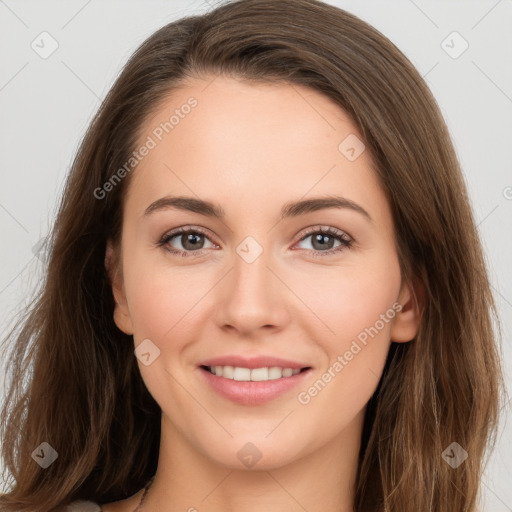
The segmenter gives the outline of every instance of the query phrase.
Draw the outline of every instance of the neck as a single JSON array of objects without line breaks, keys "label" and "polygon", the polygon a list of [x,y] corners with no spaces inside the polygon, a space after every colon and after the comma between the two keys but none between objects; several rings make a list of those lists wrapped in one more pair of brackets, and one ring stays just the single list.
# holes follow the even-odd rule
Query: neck
[{"label": "neck", "polygon": [[352,512],[363,417],[363,411],[352,424],[326,444],[303,451],[305,455],[290,456],[284,465],[269,460],[260,470],[258,462],[251,468],[227,467],[216,462],[199,450],[172,425],[169,419],[162,414],[162,431],[158,469],[153,483],[145,500],[144,511],[170,512],[175,510],[219,512],[233,511],[240,512],[280,512],[284,510],[292,512]]}]

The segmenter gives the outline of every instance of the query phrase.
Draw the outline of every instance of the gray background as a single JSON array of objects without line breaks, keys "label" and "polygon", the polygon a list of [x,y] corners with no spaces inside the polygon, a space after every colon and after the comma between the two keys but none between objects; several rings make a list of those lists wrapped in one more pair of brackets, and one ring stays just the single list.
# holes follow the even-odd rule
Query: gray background
[{"label": "gray background", "polygon": [[[65,176],[85,129],[120,69],[134,49],[156,29],[176,18],[212,9],[214,1],[102,1],[98,0],[36,1],[0,0],[0,96],[2,119],[0,126],[0,226],[2,243],[0,254],[0,308],[3,333],[26,303],[44,267],[36,246],[47,233],[52,223]],[[450,129],[464,172],[486,254],[493,287],[503,323],[503,353],[509,390],[511,381],[512,283],[512,12],[511,0],[469,1],[356,1],[329,0],[332,4],[350,11],[373,25],[393,41],[410,59],[426,79],[438,101]],[[512,437],[510,423],[510,405],[508,401],[500,428],[498,444],[486,469],[482,487],[485,509],[494,512],[512,511]],[[53,54],[43,59],[31,46],[33,41],[48,50],[53,42],[48,36],[38,36],[46,30],[59,46]],[[465,44],[470,46],[458,56]]]}]

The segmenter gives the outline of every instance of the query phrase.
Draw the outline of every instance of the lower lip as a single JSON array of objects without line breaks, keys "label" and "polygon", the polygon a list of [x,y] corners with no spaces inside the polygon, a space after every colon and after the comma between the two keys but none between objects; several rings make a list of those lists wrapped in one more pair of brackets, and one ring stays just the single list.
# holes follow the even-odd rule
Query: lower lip
[{"label": "lower lip", "polygon": [[260,405],[270,401],[292,389],[302,382],[313,370],[310,368],[290,377],[286,377],[264,381],[238,381],[215,375],[200,366],[199,369],[200,373],[209,385],[218,393],[222,396],[236,403],[244,405]]}]

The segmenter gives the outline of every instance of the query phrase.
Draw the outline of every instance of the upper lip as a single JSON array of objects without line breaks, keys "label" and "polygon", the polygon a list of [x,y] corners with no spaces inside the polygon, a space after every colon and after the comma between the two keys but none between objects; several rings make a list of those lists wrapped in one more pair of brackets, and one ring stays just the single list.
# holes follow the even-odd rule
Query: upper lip
[{"label": "upper lip", "polygon": [[251,369],[267,367],[277,367],[297,369],[301,369],[311,367],[310,365],[295,361],[288,360],[271,356],[262,355],[258,356],[250,357],[235,355],[226,355],[212,358],[204,361],[199,364],[199,366],[228,366],[248,368]]}]

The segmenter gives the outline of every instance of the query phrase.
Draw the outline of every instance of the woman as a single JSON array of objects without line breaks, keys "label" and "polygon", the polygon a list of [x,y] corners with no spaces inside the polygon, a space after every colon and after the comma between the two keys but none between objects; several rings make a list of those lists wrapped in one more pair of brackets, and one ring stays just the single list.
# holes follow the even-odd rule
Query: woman
[{"label": "woman", "polygon": [[[495,310],[479,241],[461,170],[438,106],[416,69],[386,37],[351,14],[315,0],[243,0],[225,4],[202,16],[187,17],[157,30],[132,56],[93,120],[73,165],[52,235],[48,274],[40,296],[15,334],[12,382],[2,416],[3,458],[17,485],[0,499],[1,511],[100,510],[111,512],[191,510],[475,511],[484,454],[496,426],[501,379],[498,350],[491,323]],[[34,365],[27,389],[23,388],[28,361]]]}]

